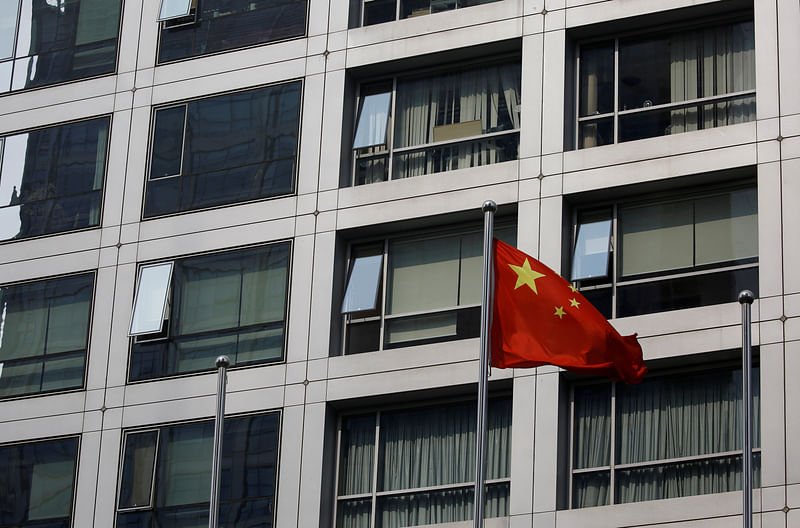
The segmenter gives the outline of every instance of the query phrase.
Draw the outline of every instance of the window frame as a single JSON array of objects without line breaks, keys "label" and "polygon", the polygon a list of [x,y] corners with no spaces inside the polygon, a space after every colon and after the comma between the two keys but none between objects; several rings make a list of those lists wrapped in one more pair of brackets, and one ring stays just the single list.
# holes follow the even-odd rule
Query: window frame
[{"label": "window frame", "polygon": [[[429,486],[417,488],[378,491],[378,475],[380,471],[379,457],[380,453],[379,445],[382,414],[397,411],[419,411],[427,409],[439,409],[454,405],[477,403],[474,398],[466,396],[451,396],[440,398],[379,405],[375,404],[339,413],[336,423],[336,441],[333,512],[332,521],[334,528],[338,528],[338,514],[340,501],[367,499],[371,500],[370,527],[375,525],[377,510],[377,501],[382,497],[400,496],[433,491],[454,490],[474,488],[474,481]],[[339,495],[339,490],[342,453],[342,437],[343,423],[347,418],[371,416],[375,418],[374,459],[371,464],[372,472],[372,484],[369,492],[346,495]],[[511,390],[499,390],[489,393],[488,401],[498,401],[506,399],[513,404],[513,395]],[[508,477],[484,480],[486,485],[506,484],[511,485],[511,474]],[[511,468],[510,452],[509,454],[509,468]],[[509,427],[513,431],[513,421]]]},{"label": "window frame", "polygon": [[[117,526],[117,518],[120,513],[143,511],[156,511],[155,503],[156,499],[156,482],[159,471],[159,451],[162,442],[163,430],[170,428],[205,423],[214,421],[214,417],[203,417],[169,422],[165,422],[123,429],[121,434],[115,498],[114,505],[114,525]],[[123,474],[127,444],[129,435],[149,432],[156,432],[156,439],[153,466],[151,476],[149,504],[145,506],[119,507],[123,482]],[[277,415],[277,424],[274,471],[275,475],[272,511],[272,521],[274,527],[276,519],[282,444],[282,437],[284,426],[283,419],[284,415],[282,407],[274,409],[262,409],[251,411],[224,415],[223,422],[229,420],[254,416]],[[209,467],[213,461],[209,457]],[[195,503],[180,506],[190,506]],[[246,501],[250,499],[242,499]]]},{"label": "window frame", "polygon": [[[103,218],[105,202],[105,194],[107,187],[111,135],[113,123],[113,114],[100,114],[77,119],[18,130],[0,134],[0,182],[2,178],[2,167],[7,151],[7,139],[11,137],[50,129],[79,124],[102,119],[107,119],[106,140],[103,156],[104,161],[102,169],[103,175],[100,191],[100,202],[97,214],[98,218],[97,224],[64,231],[58,231],[11,239],[0,240],[0,245],[26,241],[98,229],[103,225]],[[36,201],[56,200],[63,199],[58,197]],[[73,194],[66,197],[79,196]]]},{"label": "window frame", "polygon": [[[173,101],[160,105],[150,107],[150,123],[148,139],[148,149],[140,210],[140,217],[141,221],[153,220],[177,215],[194,213],[289,197],[297,194],[302,129],[304,108],[305,88],[305,78],[299,78],[233,90],[208,94],[198,97]],[[186,136],[189,124],[189,104],[200,101],[285,85],[299,83],[298,120],[296,131],[295,159],[292,177],[292,188],[290,192],[275,195],[221,203],[158,214],[146,216],[147,186],[152,181],[184,178],[184,150],[186,143]],[[153,178],[151,174],[153,150],[156,130],[156,115],[158,111],[171,109],[184,106],[184,121],[181,144],[180,161],[180,173]]]},{"label": "window frame", "polygon": [[73,526],[76,509],[77,491],[80,468],[82,444],[82,433],[75,434],[66,434],[43,438],[28,439],[0,444],[0,449],[50,442],[73,439],[76,439],[76,452],[74,461],[75,465],[73,473],[72,488],[72,494],[70,506],[69,526]]},{"label": "window frame", "polygon": [[[567,510],[581,510],[589,508],[630,504],[650,501],[616,502],[615,473],[631,469],[668,467],[672,464],[690,462],[712,460],[743,455],[743,449],[664,459],[657,459],[640,462],[616,463],[618,451],[616,443],[617,434],[616,419],[616,389],[620,381],[593,379],[579,379],[569,382],[568,405],[568,422],[569,436],[568,449]],[[576,387],[609,386],[610,406],[609,425],[610,429],[609,448],[609,465],[583,468],[575,468],[575,397]],[[598,473],[609,474],[608,489],[608,503],[596,506],[575,506],[573,501],[574,487],[574,479],[576,475]],[[741,362],[727,361],[669,368],[650,373],[647,379],[673,378],[686,374],[717,373],[721,371],[740,372],[742,368]],[[752,448],[753,457],[761,456],[762,446]],[[760,363],[757,358],[753,363],[753,369],[760,371]],[[712,493],[698,495],[688,494],[678,498],[714,495]],[[651,500],[667,500],[666,496]]]},{"label": "window frame", "polygon": [[[583,293],[608,289],[610,293],[611,303],[611,312],[609,318],[628,317],[656,313],[664,313],[673,309],[651,311],[627,315],[619,315],[619,288],[641,284],[656,284],[665,280],[688,278],[742,270],[759,269],[759,256],[708,264],[694,264],[688,267],[621,276],[621,268],[620,209],[629,207],[690,201],[742,191],[753,190],[758,197],[758,188],[755,180],[746,179],[724,184],[685,189],[681,192],[673,192],[642,194],[576,205],[572,209],[571,214],[569,264],[565,269],[572,271],[575,262],[577,238],[580,225],[579,216],[582,211],[591,212],[606,209],[611,212],[611,223],[610,242],[608,252],[609,263],[607,276],[574,280],[570,277],[569,282]],[[693,231],[696,223],[693,218],[692,225]],[[715,304],[703,304],[699,306],[712,306]],[[755,219],[758,223],[758,210]]]},{"label": "window frame", "polygon": [[[268,242],[182,255],[167,259],[137,263],[137,278],[134,288],[138,288],[139,270],[143,267],[172,263],[172,269],[168,290],[166,316],[164,320],[164,327],[161,332],[133,335],[128,335],[128,355],[126,373],[126,381],[127,385],[191,376],[204,375],[214,370],[215,366],[211,365],[206,369],[171,373],[159,376],[145,378],[134,380],[130,379],[133,362],[133,349],[136,344],[144,344],[158,342],[169,343],[171,339],[182,337],[171,335],[170,328],[173,311],[171,306],[175,285],[175,279],[176,263],[184,260],[205,257],[210,257],[275,246],[287,245],[286,292],[284,302],[282,355],[280,359],[261,360],[257,362],[248,362],[242,365],[231,364],[228,370],[254,368],[285,363],[288,345],[288,336],[292,283],[292,273],[294,257],[294,239],[281,239]],[[222,329],[227,332],[233,329]],[[133,310],[131,310],[131,320],[133,316]]]},{"label": "window frame", "polygon": [[[713,104],[748,96],[756,97],[756,88],[717,95],[707,96],[675,102],[652,105],[647,107],[619,110],[619,59],[620,41],[634,37],[649,37],[654,39],[677,32],[728,25],[745,22],[753,22],[753,12],[733,13],[704,19],[690,23],[673,23],[659,26],[655,28],[629,30],[598,37],[583,39],[576,44],[573,62],[574,70],[574,92],[575,96],[572,140],[576,150],[621,144],[619,137],[619,118],[653,111],[686,108],[703,104]],[[581,91],[581,50],[585,46],[604,42],[613,42],[613,58],[614,94],[612,111],[584,116],[580,116]],[[582,147],[580,139],[582,123],[598,122],[612,118],[613,142],[606,145]],[[639,138],[630,141],[656,138],[664,135]]]},{"label": "window frame", "polygon": [[[393,169],[395,156],[415,152],[423,152],[440,147],[445,147],[508,136],[520,135],[521,127],[475,135],[466,136],[401,147],[395,147],[395,123],[398,85],[402,82],[428,79],[450,73],[459,73],[497,66],[504,66],[512,64],[522,64],[519,53],[501,53],[492,57],[490,61],[485,58],[462,62],[452,66],[436,66],[388,75],[360,79],[356,91],[351,134],[347,135],[351,169],[348,181],[352,187],[378,182],[358,182],[358,161],[386,158],[386,179],[380,182],[387,182],[405,178],[394,178]],[[375,93],[362,94],[363,88],[378,85],[391,85],[389,111],[387,118],[387,128],[383,144],[358,148],[354,146],[364,100]],[[451,171],[447,170],[422,174],[428,176]],[[487,166],[502,162],[492,162],[479,166]],[[516,160],[519,160],[519,137],[517,143],[518,152]],[[520,102],[522,99],[522,90],[520,85]],[[523,109],[520,104],[520,116]],[[359,152],[375,149],[371,152]]]},{"label": "window frame", "polygon": [[[460,0],[454,0],[457,6],[452,9],[448,9],[440,11],[432,11],[430,5],[427,13],[420,13],[416,15],[401,17],[401,5],[403,0],[395,0],[395,17],[391,20],[369,24],[365,24],[366,12],[365,5],[379,0],[359,0],[360,12],[360,22],[359,27],[364,27],[410,19],[418,16],[422,16],[440,13],[442,12],[453,11],[470,7],[475,7],[488,3],[493,3],[502,0],[491,0],[472,6],[468,5],[464,6],[459,6]],[[435,0],[430,1],[431,6],[437,1]]]},{"label": "window frame", "polygon": [[[125,0],[119,0],[119,18],[117,22],[117,29],[115,49],[114,67],[110,72],[54,82],[36,86],[14,89],[13,77],[15,62],[19,60],[23,60],[38,56],[42,54],[23,55],[17,58],[17,49],[19,41],[20,21],[23,3],[29,0],[17,0],[17,8],[16,21],[14,27],[14,37],[10,57],[4,59],[0,58],[0,70],[4,64],[10,64],[9,79],[9,89],[4,91],[0,86],[0,97],[6,96],[15,93],[20,93],[89,80],[114,75],[118,72],[120,52],[120,44],[125,7]],[[52,51],[47,53],[77,48],[74,44],[70,47]]]},{"label": "window frame", "polygon": [[[59,275],[55,275],[39,278],[0,284],[0,287],[18,286],[42,282],[64,279],[83,275],[92,275],[92,289],[88,317],[88,322],[86,332],[86,349],[84,356],[83,376],[80,385],[71,388],[46,390],[34,392],[0,397],[0,402],[4,402],[43,396],[81,391],[85,389],[88,377],[88,369],[92,340],[92,335],[95,307],[95,301],[97,290],[97,270],[93,269],[89,270]],[[5,361],[0,361],[0,372],[2,371]],[[74,351],[67,351],[59,354],[69,354],[74,353]],[[44,360],[45,354],[38,356]]]}]

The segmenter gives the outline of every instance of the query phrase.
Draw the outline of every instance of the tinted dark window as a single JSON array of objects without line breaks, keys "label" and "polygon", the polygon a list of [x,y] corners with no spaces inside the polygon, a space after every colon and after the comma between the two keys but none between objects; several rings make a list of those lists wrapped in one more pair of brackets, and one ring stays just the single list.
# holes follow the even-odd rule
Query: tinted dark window
[{"label": "tinted dark window", "polygon": [[[178,526],[199,526],[207,523],[213,436],[213,421],[163,427],[152,431],[128,433],[126,437],[118,507],[117,526],[135,527]],[[248,526],[271,527],[273,523],[279,424],[279,413],[225,419],[224,429],[220,499],[220,526]],[[130,508],[139,508],[134,511],[125,511]]]},{"label": "tinted dark window", "polygon": [[0,288],[0,312],[2,319],[0,326],[0,363],[2,370],[0,381],[0,397],[4,397],[75,388],[83,386],[93,287],[93,273],[9,286]]},{"label": "tinted dark window", "polygon": [[0,475],[4,475],[0,482],[0,526],[59,528],[69,528],[73,501],[75,476],[78,453],[78,438],[60,439],[0,447]]},{"label": "tinted dark window", "polygon": [[0,30],[0,93],[90,77],[114,72],[116,65],[121,0],[64,0],[50,2],[31,0],[10,0],[3,3],[3,9],[10,9],[10,14],[19,13],[19,18],[10,16],[11,25]]},{"label": "tinted dark window", "polygon": [[0,138],[2,149],[2,167],[0,171],[0,240],[17,239],[95,226],[99,225],[108,136],[109,118],[101,118],[41,129]]},{"label": "tinted dark window", "polygon": [[146,189],[145,217],[154,216],[243,201],[288,194],[293,191],[298,139],[301,83],[295,82],[189,102],[183,105],[160,109],[155,111],[150,176]]},{"label": "tinted dark window", "polygon": [[211,53],[260,44],[305,35],[307,2],[303,0],[201,0],[195,23],[171,27],[169,22],[162,28],[158,62],[166,62]]},{"label": "tinted dark window", "polygon": [[280,360],[283,356],[288,284],[289,244],[283,243],[264,247],[185,259],[175,262],[169,308],[167,335],[139,336],[132,347],[130,377],[132,381],[215,368],[215,358],[221,354],[227,354],[234,365],[252,364]]}]

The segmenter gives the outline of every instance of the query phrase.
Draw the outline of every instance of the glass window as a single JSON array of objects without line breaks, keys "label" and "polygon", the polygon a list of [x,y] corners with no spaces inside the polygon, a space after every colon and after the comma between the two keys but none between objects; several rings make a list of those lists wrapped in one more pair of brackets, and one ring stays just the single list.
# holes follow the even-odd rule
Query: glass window
[{"label": "glass window", "polygon": [[[351,247],[351,269],[342,310],[347,327],[345,353],[358,353],[433,342],[478,337],[482,280],[482,230],[475,228],[430,234],[392,237],[383,240],[356,244]],[[516,239],[515,227],[501,225],[496,228],[494,236],[513,244]],[[357,304],[355,300],[358,294],[364,295],[364,301]],[[384,271],[382,263],[385,259],[387,265]]]},{"label": "glass window", "polygon": [[0,17],[0,93],[48,85],[115,72],[121,8],[121,0],[55,0],[44,2],[32,0],[4,0]]},{"label": "glass window", "polygon": [[[742,371],[732,369],[716,369],[709,371],[650,377],[639,385],[610,384],[576,384],[573,388],[572,423],[571,506],[577,508],[741,490],[742,434]],[[753,372],[753,418],[754,446],[760,446],[759,376],[757,367]],[[755,484],[759,482],[760,449],[754,449]]]},{"label": "glass window", "polygon": [[0,398],[69,389],[79,388],[83,386],[89,331],[94,278],[94,273],[85,274],[0,287]]},{"label": "glass window", "polygon": [[301,82],[293,82],[198,100],[155,110],[151,153],[150,174],[147,182],[144,215],[149,217],[293,193],[297,160],[301,90]]},{"label": "glass window", "polygon": [[[169,21],[165,22],[161,31],[158,62],[161,63],[297,37],[305,36],[306,30],[307,0],[201,0],[197,9],[196,18],[192,16],[188,24],[181,23],[181,18],[176,19],[177,24],[173,25]],[[161,20],[165,20],[164,11],[168,7],[173,14],[186,9],[186,0],[162,0]]]},{"label": "glass window", "polygon": [[158,20],[162,21],[184,17],[188,16],[194,7],[195,9],[196,0],[161,0],[161,5]]},{"label": "glass window", "polygon": [[[746,122],[755,120],[755,57],[753,21],[743,21],[690,30],[623,38],[581,45],[579,55],[579,90],[577,135],[578,149]],[[618,73],[615,80],[615,66]],[[618,102],[615,109],[615,95]]]},{"label": "glass window", "polygon": [[18,528],[33,527],[68,528],[71,523],[79,444],[78,437],[56,439],[14,445],[0,446],[0,474],[4,476],[0,481],[0,525]]},{"label": "glass window", "polygon": [[105,172],[109,125],[109,117],[39,129],[0,138],[0,240],[12,240],[85,228],[99,225]]},{"label": "glass window", "polygon": [[[433,76],[401,78],[363,86],[353,145],[354,159],[354,184],[358,185],[503,162],[518,159],[520,116],[520,64],[516,62],[456,71]],[[387,123],[392,137],[387,137]]]},{"label": "glass window", "polygon": [[[476,404],[467,402],[433,407],[381,411],[374,413],[342,417],[340,426],[336,524],[339,528],[379,526],[386,528],[466,521],[472,519],[474,495],[475,426]],[[487,487],[485,510],[488,518],[507,516],[510,478],[511,398],[494,398],[489,401],[487,441]]]},{"label": "glass window", "polygon": [[758,290],[758,249],[757,190],[752,186],[732,189],[683,194],[679,197],[645,201],[621,201],[600,210],[594,209],[578,212],[575,244],[572,265],[572,277],[586,298],[607,317],[620,317],[736,301],[742,289]]},{"label": "glass window", "polygon": [[172,276],[173,262],[146,266],[140,269],[130,331],[130,336],[156,333],[161,331],[166,317],[168,302],[169,288]]},{"label": "glass window", "polygon": [[364,26],[435,13],[494,2],[500,0],[399,0],[399,5],[397,0],[364,0],[363,7],[363,19],[362,24]]},{"label": "glass window", "polygon": [[[207,526],[209,511],[214,425],[213,420],[185,424],[165,426],[152,430],[127,432],[125,436],[117,513],[117,527],[168,526]],[[280,415],[274,412],[266,414],[225,418],[222,447],[220,503],[220,526],[273,526]]]},{"label": "glass window", "polygon": [[162,332],[136,336],[132,347],[129,380],[134,381],[190,372],[215,369],[215,358],[222,354],[228,355],[233,365],[243,365],[277,361],[283,358],[286,324],[290,243],[281,243],[250,249],[186,258],[174,262],[168,316]]}]

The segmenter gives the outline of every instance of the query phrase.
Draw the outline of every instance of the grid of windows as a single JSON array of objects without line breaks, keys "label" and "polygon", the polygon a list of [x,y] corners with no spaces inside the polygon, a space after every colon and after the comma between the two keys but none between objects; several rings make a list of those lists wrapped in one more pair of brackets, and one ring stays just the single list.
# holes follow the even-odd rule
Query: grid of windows
[{"label": "grid of windows", "polygon": [[149,217],[293,193],[297,160],[300,114],[301,82],[292,82],[207,98],[156,109],[154,115],[149,177],[146,186],[144,217]]},{"label": "grid of windows", "polygon": [[79,446],[79,437],[70,437],[10,445],[0,446],[0,528],[70,528],[73,506]]},{"label": "grid of windows", "polygon": [[[577,508],[741,490],[742,467],[742,372],[728,367],[713,370],[660,376],[651,374],[642,384],[627,386],[619,383],[575,384],[572,389],[572,411],[571,506]],[[757,367],[753,372],[753,416],[754,446],[760,446],[759,378]],[[755,485],[759,482],[759,448],[754,451]]]},{"label": "grid of windows", "polygon": [[359,185],[490,164],[517,159],[519,143],[521,69],[519,61],[502,64],[473,67],[427,76],[408,76],[362,84],[353,143],[354,167],[354,185]]},{"label": "grid of windows", "polygon": [[[207,526],[208,520],[214,428],[214,421],[203,421],[125,433],[121,465],[116,527],[122,528],[191,527]],[[280,413],[274,413],[225,418],[222,446],[219,526],[255,526],[268,528],[273,526],[274,508],[277,480],[277,456],[279,441]]]},{"label": "grid of windows", "polygon": [[43,86],[115,72],[121,7],[122,0],[55,0],[49,1],[25,0],[5,0],[2,5],[0,16],[0,94],[11,91]]},{"label": "grid of windows", "polygon": [[5,286],[0,287],[0,398],[78,388],[83,386],[88,343],[94,278],[93,272],[73,276]]},{"label": "grid of windows", "polygon": [[362,26],[370,25],[436,13],[494,2],[499,0],[374,0],[364,0],[362,11]]},{"label": "grid of windows", "polygon": [[[476,404],[463,402],[442,406],[383,411],[343,417],[340,424],[336,524],[340,528],[393,528],[470,520],[473,514]],[[508,516],[509,478],[510,474],[511,398],[490,399],[488,408],[486,517]]]},{"label": "grid of windows", "polygon": [[578,119],[576,132],[578,148],[585,148],[728,125],[755,120],[755,65],[754,26],[751,20],[675,31],[653,32],[642,35],[582,43],[578,56]]},{"label": "grid of windows", "polygon": [[214,369],[216,356],[228,354],[232,365],[246,365],[282,360],[284,351],[289,273],[290,243],[280,243],[248,249],[187,258],[165,264],[174,266],[174,270],[158,275],[154,281],[144,281],[145,273],[140,274],[132,320],[136,329],[137,321],[156,321],[156,327],[138,332],[131,349],[129,380],[134,381]]},{"label": "grid of windows", "polygon": [[100,219],[110,120],[106,117],[56,126],[0,137],[0,240],[5,241],[98,226]]},{"label": "grid of windows", "polygon": [[161,63],[286,39],[306,35],[307,0],[189,0],[163,0],[159,18],[164,21],[161,32],[158,62]]},{"label": "grid of windows", "polygon": [[577,283],[583,295],[608,318],[688,308],[735,301],[740,291],[749,289],[758,295],[758,275],[757,191],[754,186],[743,186],[696,192],[688,192],[659,199],[634,199],[578,210],[575,219],[571,279]]}]

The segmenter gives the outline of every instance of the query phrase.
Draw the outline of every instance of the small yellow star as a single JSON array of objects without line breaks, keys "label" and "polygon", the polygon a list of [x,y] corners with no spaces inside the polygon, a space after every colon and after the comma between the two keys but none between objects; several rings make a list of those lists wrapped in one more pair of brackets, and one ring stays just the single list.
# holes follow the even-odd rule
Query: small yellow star
[{"label": "small yellow star", "polygon": [[572,284],[570,284],[569,287],[572,292],[576,292],[579,290]]},{"label": "small yellow star", "polygon": [[535,281],[539,278],[546,276],[531,269],[528,258],[526,258],[522,266],[516,266],[509,264],[512,269],[518,276],[515,286],[515,290],[524,285],[528,285],[538,296],[538,293]]},{"label": "small yellow star", "polygon": [[560,317],[558,318],[563,319],[563,317],[565,314],[563,307],[557,306],[555,309],[554,315]]},{"label": "small yellow star", "polygon": [[580,302],[579,302],[574,298],[573,298],[569,300],[572,307],[579,308]]}]

